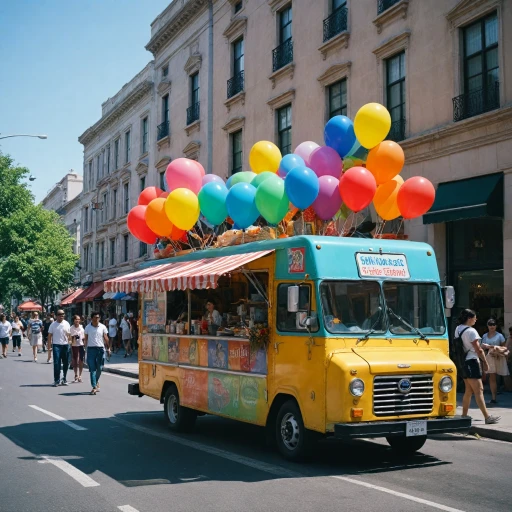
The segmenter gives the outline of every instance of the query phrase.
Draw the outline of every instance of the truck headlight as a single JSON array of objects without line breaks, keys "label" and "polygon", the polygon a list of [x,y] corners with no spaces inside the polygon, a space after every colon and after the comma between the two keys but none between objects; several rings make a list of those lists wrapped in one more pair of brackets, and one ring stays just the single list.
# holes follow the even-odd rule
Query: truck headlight
[{"label": "truck headlight", "polygon": [[447,376],[443,376],[445,377],[442,377],[439,383],[439,388],[442,392],[447,393],[452,390],[453,386],[453,382],[451,377]]},{"label": "truck headlight", "polygon": [[349,390],[352,395],[358,397],[362,396],[364,392],[365,388],[364,381],[360,379],[356,378],[351,381],[349,385]]}]

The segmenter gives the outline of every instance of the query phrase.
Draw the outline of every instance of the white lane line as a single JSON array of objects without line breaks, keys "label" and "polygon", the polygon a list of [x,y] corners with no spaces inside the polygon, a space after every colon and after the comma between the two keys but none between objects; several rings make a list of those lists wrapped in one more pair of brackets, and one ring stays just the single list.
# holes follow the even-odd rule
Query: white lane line
[{"label": "white lane line", "polygon": [[337,476],[331,475],[331,478],[334,478],[379,491],[415,502],[429,506],[435,508],[448,512],[465,512],[461,510],[434,502],[396,491],[383,487],[371,484],[350,478],[341,476]]},{"label": "white lane line", "polygon": [[74,429],[80,431],[84,431],[88,429],[86,428],[78,425],[62,417],[51,412],[34,405],[30,405],[28,406],[43,413],[48,415],[49,416],[62,422],[68,426]]},{"label": "white lane line", "polygon": [[64,460],[58,457],[42,455],[43,460],[37,461],[40,463],[49,463],[57,467],[63,471],[70,476],[84,487],[92,487],[99,486],[100,484],[78,469]]},{"label": "white lane line", "polygon": [[121,424],[129,428],[157,437],[164,439],[213,455],[268,473],[279,477],[296,478],[302,478],[306,476],[285,468],[260,461],[224,450],[216,448],[194,441],[182,438],[172,434],[166,434],[154,431],[149,428],[145,427],[117,418],[109,418],[110,420]]},{"label": "white lane line", "polygon": [[121,506],[116,507],[123,512],[139,512],[138,510],[134,508],[129,505],[125,505]]}]

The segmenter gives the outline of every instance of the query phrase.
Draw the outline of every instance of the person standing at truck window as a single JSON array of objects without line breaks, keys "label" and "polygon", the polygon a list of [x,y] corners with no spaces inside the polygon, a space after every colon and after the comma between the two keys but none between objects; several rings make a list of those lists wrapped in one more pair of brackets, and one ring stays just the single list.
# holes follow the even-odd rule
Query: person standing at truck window
[{"label": "person standing at truck window", "polygon": [[483,335],[482,342],[482,348],[487,351],[486,359],[489,367],[487,372],[489,376],[489,381],[492,397],[490,403],[494,405],[497,404],[497,375],[505,377],[509,376],[509,372],[507,366],[506,341],[504,337],[497,329],[497,324],[495,319],[492,318],[487,321],[488,332]]},{"label": "person standing at truck window", "polygon": [[480,345],[480,337],[474,326],[477,320],[476,313],[472,310],[468,309],[464,309],[461,313],[458,319],[459,324],[455,330],[455,337],[461,337],[465,354],[464,375],[465,393],[463,399],[463,406],[462,417],[468,416],[468,412],[472,396],[474,393],[477,404],[485,419],[485,424],[493,424],[498,423],[501,418],[500,416],[491,416],[486,407],[483,394],[482,373],[482,365],[484,371],[488,371],[488,364],[486,360],[484,352]]}]

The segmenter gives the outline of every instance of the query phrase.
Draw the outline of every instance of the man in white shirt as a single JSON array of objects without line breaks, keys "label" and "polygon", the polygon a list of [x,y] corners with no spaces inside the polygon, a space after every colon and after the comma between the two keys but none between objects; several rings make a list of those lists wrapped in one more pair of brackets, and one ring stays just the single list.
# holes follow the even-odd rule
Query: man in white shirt
[{"label": "man in white shirt", "polygon": [[[71,340],[70,335],[70,325],[64,318],[64,310],[58,310],[56,316],[56,320],[52,322],[48,330],[48,338],[47,342],[49,351],[53,349],[54,381],[53,387],[57,387],[60,383],[64,386],[68,385],[66,378],[69,365],[69,349]],[[60,378],[61,363],[63,375],[62,382]]]},{"label": "man in white shirt", "polygon": [[117,324],[117,319],[116,319],[114,314],[111,314],[110,318],[108,322],[108,332],[109,336],[110,348],[114,350],[115,352],[118,331]]},{"label": "man in white shirt", "polygon": [[108,331],[105,325],[99,322],[100,316],[99,312],[91,312],[91,323],[85,329],[84,345],[87,352],[87,364],[89,368],[92,388],[91,395],[95,395],[100,390],[99,381],[103,367],[105,348],[110,356]]}]

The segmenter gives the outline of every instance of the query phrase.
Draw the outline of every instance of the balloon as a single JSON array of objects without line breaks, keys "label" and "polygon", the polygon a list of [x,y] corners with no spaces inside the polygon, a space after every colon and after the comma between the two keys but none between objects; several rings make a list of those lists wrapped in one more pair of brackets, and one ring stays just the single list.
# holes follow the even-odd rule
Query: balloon
[{"label": "balloon", "polygon": [[279,167],[282,157],[280,150],[274,143],[267,141],[260,141],[252,146],[249,156],[249,163],[251,168],[254,173],[258,174],[262,172],[268,171],[276,173]]},{"label": "balloon", "polygon": [[285,217],[288,212],[289,206],[289,199],[286,193],[284,180],[276,175],[275,177],[264,181],[256,190],[256,197],[255,195],[256,206],[260,214],[271,224],[277,224]]},{"label": "balloon", "polygon": [[376,182],[374,177],[368,170],[363,167],[353,167],[344,173],[340,180],[339,191],[341,197],[343,201],[352,211],[357,212],[361,211],[369,205],[373,199],[376,192]]},{"label": "balloon", "polygon": [[284,179],[289,172],[296,167],[304,167],[305,165],[303,158],[298,155],[293,154],[288,154],[283,157],[280,163],[277,175]]},{"label": "balloon", "polygon": [[145,220],[148,227],[156,234],[160,237],[166,237],[171,233],[174,226],[167,217],[165,213],[165,198],[155,198],[147,206],[145,214]]},{"label": "balloon", "polygon": [[164,191],[157,187],[146,187],[140,194],[138,200],[138,205],[147,205],[154,199],[159,197]]},{"label": "balloon", "polygon": [[226,205],[229,215],[240,229],[245,229],[255,222],[259,215],[255,200],[256,192],[256,188],[250,184],[246,183],[238,183],[230,189],[226,198]]},{"label": "balloon", "polygon": [[320,147],[317,143],[310,141],[305,141],[298,145],[293,153],[301,157],[304,161],[306,166],[310,169],[310,157],[312,152],[316,149]]},{"label": "balloon", "polygon": [[197,194],[201,188],[202,184],[202,176],[201,171],[197,162],[186,158],[179,158],[174,160],[168,165],[165,173],[165,177],[167,184],[168,191],[171,192],[177,189],[182,188],[188,189]]},{"label": "balloon", "polygon": [[391,117],[388,111],[383,105],[376,103],[368,103],[359,109],[354,120],[354,129],[356,137],[360,144],[366,148],[371,149],[384,140],[389,132],[391,125]]},{"label": "balloon", "polygon": [[204,177],[206,174],[204,167],[197,161],[196,160],[192,160],[198,168],[200,172],[202,177]]},{"label": "balloon", "polygon": [[401,187],[397,195],[397,202],[401,215],[406,219],[411,219],[425,214],[433,205],[435,198],[435,189],[431,182],[425,178],[416,176],[406,180]]},{"label": "balloon", "polygon": [[164,199],[168,197],[169,196],[169,192],[164,192],[158,196],[161,198],[165,198]]},{"label": "balloon", "polygon": [[228,214],[226,206],[226,198],[228,194],[228,190],[224,183],[210,182],[203,186],[198,195],[198,198],[201,212],[208,222],[214,225],[220,225],[226,218]]},{"label": "balloon", "polygon": [[319,177],[329,175],[338,179],[340,177],[342,170],[342,160],[338,153],[332,148],[327,146],[323,146],[316,149],[311,153],[309,166],[315,173]]},{"label": "balloon", "polygon": [[374,206],[377,213],[383,220],[388,221],[392,220],[400,216],[400,211],[397,202],[397,195],[404,181],[400,175],[397,175],[389,181],[378,186],[373,201]]},{"label": "balloon", "polygon": [[327,123],[324,129],[324,139],[326,145],[336,150],[340,157],[345,157],[356,142],[356,135],[355,137],[353,122],[347,117],[342,115],[338,115],[331,118]]},{"label": "balloon", "polygon": [[198,220],[200,212],[198,197],[191,191],[185,188],[179,188],[171,191],[165,202],[165,212],[169,220],[178,228],[186,231],[190,230]]},{"label": "balloon", "polygon": [[286,177],[285,182],[285,190],[292,204],[298,208],[303,210],[309,207],[315,200],[319,193],[319,180],[316,174],[310,169],[306,167],[297,167],[290,171]]},{"label": "balloon", "polygon": [[319,192],[317,197],[312,206],[318,217],[323,220],[330,220],[337,212],[340,209],[342,202],[339,192],[339,180],[331,176],[321,176],[319,179]]},{"label": "balloon", "polygon": [[275,173],[269,172],[270,171],[265,171],[255,176],[251,182],[252,185],[256,188],[258,188],[261,183],[268,179],[276,176]]},{"label": "balloon", "polygon": [[208,183],[212,182],[216,182],[224,184],[224,180],[219,176],[214,174],[206,174],[206,175],[202,177],[202,186],[206,185]]},{"label": "balloon", "polygon": [[240,183],[251,183],[253,179],[257,176],[256,174],[250,171],[242,171],[244,172],[240,172],[236,173],[230,177],[228,181],[229,185],[228,188],[232,188],[235,184]]},{"label": "balloon", "polygon": [[403,167],[405,159],[404,153],[400,145],[392,141],[385,140],[370,150],[367,158],[366,167],[374,176],[378,186],[387,182],[400,173]]},{"label": "balloon", "polygon": [[158,236],[152,231],[148,227],[145,220],[145,215],[147,207],[146,205],[138,205],[131,209],[127,216],[127,226],[130,232],[134,237],[143,242],[149,244],[155,244]]}]

